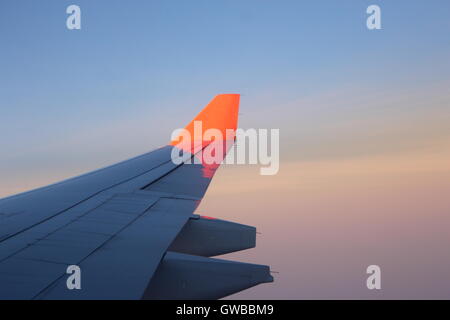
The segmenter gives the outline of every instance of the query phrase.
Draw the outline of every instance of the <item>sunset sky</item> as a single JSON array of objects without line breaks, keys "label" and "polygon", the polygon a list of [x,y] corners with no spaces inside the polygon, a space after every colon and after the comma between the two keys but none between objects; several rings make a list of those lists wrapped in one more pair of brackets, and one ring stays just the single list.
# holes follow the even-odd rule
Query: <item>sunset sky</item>
[{"label": "sunset sky", "polygon": [[[187,124],[217,93],[241,93],[240,128],[280,129],[280,172],[274,176],[261,176],[257,165],[227,165],[219,169],[199,209],[202,214],[256,226],[259,232],[255,249],[228,255],[223,258],[270,265],[275,272],[275,283],[261,285],[230,297],[252,299],[376,298],[450,298],[450,232],[450,1],[360,1],[310,1],[228,0],[156,1],[19,0],[0,2],[0,198],[93,170],[151,150],[169,142],[172,131]],[[382,273],[382,291],[367,290],[365,269],[372,264],[380,265]],[[382,30],[366,29],[366,7],[377,3],[382,11]],[[66,6],[78,4],[82,12],[82,30],[66,29]]]}]

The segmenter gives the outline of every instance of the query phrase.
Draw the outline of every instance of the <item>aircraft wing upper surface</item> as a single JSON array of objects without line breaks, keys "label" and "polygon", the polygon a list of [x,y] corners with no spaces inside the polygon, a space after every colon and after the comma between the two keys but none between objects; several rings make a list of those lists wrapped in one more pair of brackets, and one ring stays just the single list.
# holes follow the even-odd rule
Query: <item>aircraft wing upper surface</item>
[{"label": "aircraft wing upper surface", "polygon": [[[239,101],[239,95],[217,95],[185,129],[192,134],[195,130],[195,121],[200,121],[205,129],[214,128],[224,133],[224,140],[192,141],[187,145],[174,143],[130,160],[46,187],[0,200],[0,299],[217,299],[261,283],[273,281],[269,268],[265,266],[208,258],[217,255],[254,247],[256,231],[254,227],[201,216],[194,213],[219,165],[195,160],[204,152],[208,153],[219,144],[223,149],[224,157],[229,148],[231,138],[224,129],[236,130]],[[69,290],[67,284],[69,275],[66,268],[71,265],[79,266],[81,271],[81,289]],[[184,155],[180,163],[173,162],[173,153],[181,151]]]}]

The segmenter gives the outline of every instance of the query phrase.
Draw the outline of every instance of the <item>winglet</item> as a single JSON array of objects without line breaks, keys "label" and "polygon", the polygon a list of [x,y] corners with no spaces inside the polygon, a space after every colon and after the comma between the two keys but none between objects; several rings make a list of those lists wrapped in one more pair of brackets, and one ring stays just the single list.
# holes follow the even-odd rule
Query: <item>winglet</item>
[{"label": "winglet", "polygon": [[[235,133],[237,127],[239,107],[240,95],[238,94],[219,94],[184,128],[192,137],[196,138],[196,122],[201,124],[202,131],[203,133],[209,129],[216,129],[220,131],[224,140],[230,139],[234,139],[234,134],[231,138],[226,130],[233,130]],[[180,144],[181,135],[169,143],[173,146]]]}]

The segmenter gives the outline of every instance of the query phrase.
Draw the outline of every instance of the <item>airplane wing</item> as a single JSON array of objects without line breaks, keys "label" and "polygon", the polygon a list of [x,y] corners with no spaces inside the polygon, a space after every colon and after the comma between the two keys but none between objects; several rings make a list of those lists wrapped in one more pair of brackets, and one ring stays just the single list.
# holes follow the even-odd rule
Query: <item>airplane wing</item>
[{"label": "airplane wing", "polygon": [[[194,139],[188,141],[181,135],[168,145],[143,155],[69,180],[0,200],[0,299],[217,299],[273,279],[268,266],[250,264],[211,258],[213,256],[254,247],[256,234],[254,227],[198,215],[195,211],[204,195],[219,164],[204,160],[203,154],[224,157],[235,139],[239,105],[239,95],[223,94],[217,96],[186,126],[184,133],[193,134]],[[68,285],[70,274],[68,266],[79,266],[81,289],[74,289]],[[204,131],[210,129],[216,130],[209,139],[196,135],[199,123]],[[174,154],[180,156],[174,162]]]}]

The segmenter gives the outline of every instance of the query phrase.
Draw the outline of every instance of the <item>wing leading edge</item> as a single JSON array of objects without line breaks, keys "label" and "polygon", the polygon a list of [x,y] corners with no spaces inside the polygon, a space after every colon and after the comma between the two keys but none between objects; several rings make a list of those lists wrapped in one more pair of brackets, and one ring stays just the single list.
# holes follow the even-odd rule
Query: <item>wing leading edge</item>
[{"label": "wing leading edge", "polygon": [[[222,138],[206,139],[202,136],[189,142],[176,139],[167,146],[118,164],[49,186],[0,200],[0,299],[217,299],[261,283],[273,281],[269,267],[210,258],[216,255],[255,247],[256,229],[245,225],[199,216],[194,213],[206,191],[219,165],[203,162],[202,153],[212,154],[218,147],[223,149],[223,158],[235,139],[229,132],[237,129],[239,95],[225,94],[216,96],[186,127],[185,131],[195,136],[196,123],[201,122],[204,130],[215,129],[222,133]],[[81,272],[81,290],[69,290],[66,285],[68,265],[79,265]],[[172,161],[174,151],[183,153],[183,160],[180,164]]]}]

